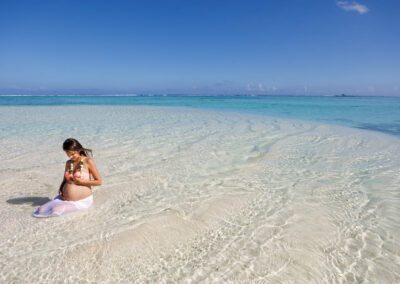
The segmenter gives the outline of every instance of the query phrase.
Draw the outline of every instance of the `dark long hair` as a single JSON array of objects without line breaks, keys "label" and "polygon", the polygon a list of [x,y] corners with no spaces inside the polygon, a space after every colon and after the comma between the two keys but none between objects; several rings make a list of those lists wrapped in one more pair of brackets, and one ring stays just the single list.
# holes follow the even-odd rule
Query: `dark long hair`
[{"label": "dark long hair", "polygon": [[88,157],[93,157],[92,150],[90,149],[84,148],[76,139],[72,138],[69,138],[65,140],[63,144],[63,150],[66,151],[79,151],[79,154]]}]

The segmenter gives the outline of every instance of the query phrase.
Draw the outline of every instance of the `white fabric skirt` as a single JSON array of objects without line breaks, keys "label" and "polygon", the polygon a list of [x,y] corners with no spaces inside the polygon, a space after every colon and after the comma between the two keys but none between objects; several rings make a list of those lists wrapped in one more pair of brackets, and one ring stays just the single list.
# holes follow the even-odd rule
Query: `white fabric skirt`
[{"label": "white fabric skirt", "polygon": [[59,216],[63,216],[67,215],[90,208],[93,203],[93,195],[83,199],[75,201],[70,201],[62,200],[58,194],[54,199],[42,205],[35,211],[31,214],[35,217],[44,217]]}]

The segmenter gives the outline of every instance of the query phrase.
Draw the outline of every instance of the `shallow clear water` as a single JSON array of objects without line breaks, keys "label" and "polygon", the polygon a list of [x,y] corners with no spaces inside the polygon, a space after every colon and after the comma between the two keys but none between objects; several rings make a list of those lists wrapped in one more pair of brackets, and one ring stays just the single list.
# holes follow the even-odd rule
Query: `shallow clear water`
[{"label": "shallow clear water", "polygon": [[[259,115],[188,108],[133,106],[53,106],[9,106],[1,108],[0,171],[0,215],[2,227],[0,234],[0,280],[6,283],[42,282],[139,283],[221,283],[400,283],[400,194],[400,145],[398,137],[376,132],[306,121],[277,118]],[[94,190],[94,206],[88,211],[61,218],[35,219],[30,215],[38,206],[56,195],[63,176],[64,164],[67,158],[60,147],[67,137],[75,137],[94,151],[94,156],[104,184]]]},{"label": "shallow clear water", "polygon": [[0,106],[46,105],[50,106],[77,105],[136,105],[159,106],[182,106],[194,108],[211,109],[222,111],[232,111],[245,113],[258,114],[277,117],[317,121],[321,122],[377,131],[400,136],[400,97],[317,97],[295,96],[175,96],[169,95],[167,96],[0,96]]}]

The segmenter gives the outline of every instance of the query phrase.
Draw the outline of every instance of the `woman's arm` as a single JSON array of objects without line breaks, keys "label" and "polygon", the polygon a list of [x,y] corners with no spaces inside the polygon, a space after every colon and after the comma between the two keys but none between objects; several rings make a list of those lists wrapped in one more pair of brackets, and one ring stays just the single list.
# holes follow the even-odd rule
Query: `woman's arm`
[{"label": "woman's arm", "polygon": [[63,180],[60,186],[59,191],[59,195],[62,196],[63,196],[63,194],[62,190],[64,186],[67,181],[65,177],[65,173],[67,170],[68,166],[68,162],[67,160],[65,167],[65,169],[63,175]]},{"label": "woman's arm", "polygon": [[66,182],[65,177],[61,184],[59,190],[59,195],[62,196],[63,196],[63,188]]},{"label": "woman's arm", "polygon": [[94,179],[95,180],[85,181],[87,180],[82,181],[82,179],[79,183],[79,185],[88,186],[99,186],[102,184],[102,180],[100,175],[98,171],[94,161],[92,159],[88,158],[87,159],[88,169],[91,173]]}]

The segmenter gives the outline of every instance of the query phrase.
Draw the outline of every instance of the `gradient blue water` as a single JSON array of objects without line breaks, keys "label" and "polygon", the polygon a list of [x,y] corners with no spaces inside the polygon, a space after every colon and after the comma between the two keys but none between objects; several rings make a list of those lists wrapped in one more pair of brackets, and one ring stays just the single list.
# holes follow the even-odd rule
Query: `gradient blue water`
[{"label": "gradient blue water", "polygon": [[315,97],[293,96],[177,96],[169,95],[167,96],[0,96],[0,107],[15,106],[90,105],[137,105],[160,106],[182,106],[196,108],[201,108],[257,114],[279,117],[309,120],[346,126],[382,132],[393,135],[400,136],[400,97]]}]

